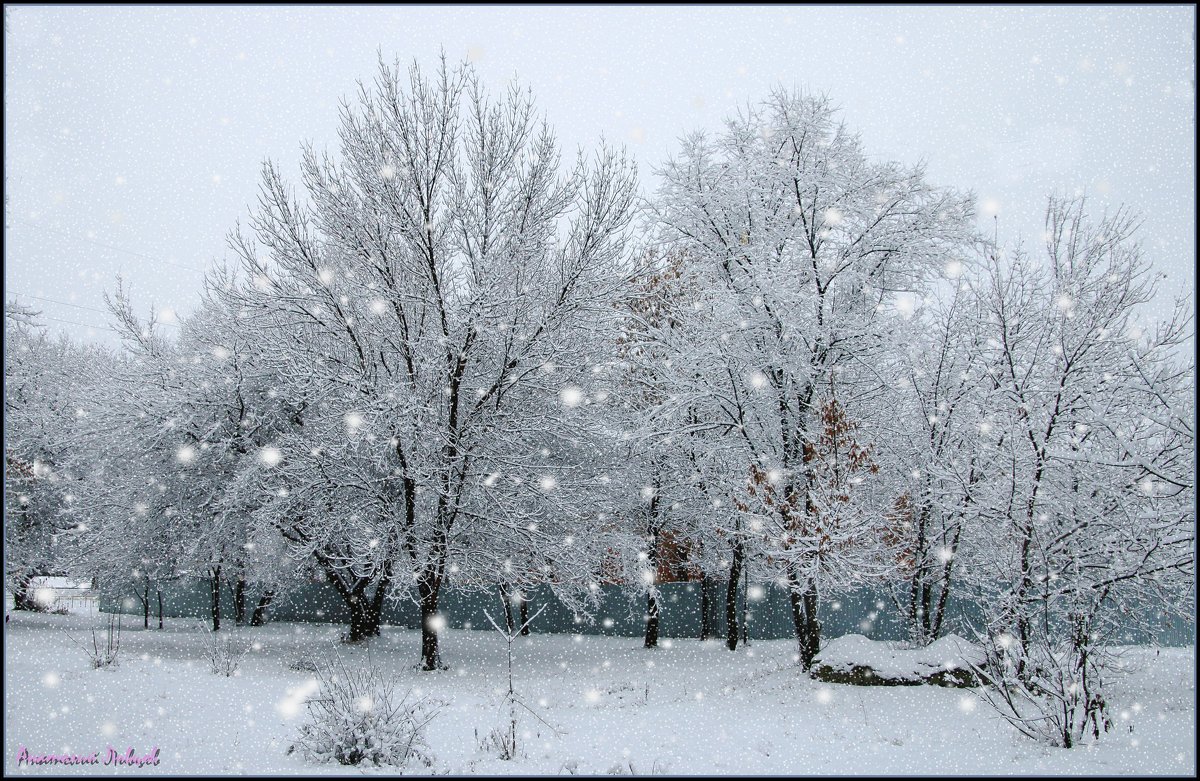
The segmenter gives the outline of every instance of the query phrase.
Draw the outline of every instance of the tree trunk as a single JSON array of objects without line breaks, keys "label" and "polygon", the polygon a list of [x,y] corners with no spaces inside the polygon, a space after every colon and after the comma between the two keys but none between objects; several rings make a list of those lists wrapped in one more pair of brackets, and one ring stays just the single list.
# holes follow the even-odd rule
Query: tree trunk
[{"label": "tree trunk", "polygon": [[654,591],[650,591],[647,595],[647,619],[644,643],[644,648],[656,648],[658,644],[659,626],[659,609],[657,600]]},{"label": "tree trunk", "polygon": [[806,671],[811,668],[813,660],[820,651],[821,626],[818,616],[818,593],[816,583],[810,581],[803,598],[805,607],[806,621],[805,631],[800,640],[802,647],[801,658],[802,666]]},{"label": "tree trunk", "polygon": [[233,588],[235,619],[235,623],[240,626],[245,624],[246,616],[246,582],[243,574],[239,572],[233,584]]},{"label": "tree trunk", "polygon": [[220,599],[221,595],[220,580],[221,567],[217,566],[211,570],[211,581],[210,585],[211,599],[212,631],[220,631],[221,611]]},{"label": "tree trunk", "polygon": [[921,594],[926,580],[929,567],[929,544],[927,536],[928,506],[923,504],[917,516],[916,529],[916,538],[914,544],[914,567],[909,586],[909,629],[912,640],[919,645],[923,646],[929,642],[928,631],[928,615],[922,604]]},{"label": "tree trunk", "polygon": [[527,637],[530,633],[530,628],[528,624],[529,618],[528,614],[529,602],[527,592],[523,590],[520,593],[519,617],[521,622],[521,627],[520,634]]},{"label": "tree trunk", "polygon": [[751,615],[749,591],[749,568],[747,563],[743,568],[743,589],[742,587],[743,604],[742,640],[744,647],[749,647],[749,624],[751,620]]},{"label": "tree trunk", "polygon": [[511,599],[511,594],[508,588],[502,584],[499,587],[499,592],[504,608],[507,631],[511,635],[515,628]]},{"label": "tree trunk", "polygon": [[[921,645],[927,645],[941,636],[949,594],[952,588],[952,574],[953,560],[948,560],[939,570],[923,565],[912,575],[910,586],[909,614],[910,632],[913,640]],[[956,534],[950,549],[955,551],[958,538]]]},{"label": "tree trunk", "polygon": [[157,590],[158,614],[158,629],[162,630],[164,628],[163,615],[163,596],[161,590]]},{"label": "tree trunk", "polygon": [[372,600],[372,609],[375,619],[373,634],[377,637],[380,633],[380,627],[383,622],[383,607],[385,598],[390,587],[390,576],[376,585],[374,594]]},{"label": "tree trunk", "polygon": [[275,596],[275,592],[270,590],[265,590],[261,595],[253,611],[250,622],[250,626],[257,627],[262,627],[265,623],[265,616],[266,610],[272,602]]},{"label": "tree trunk", "polygon": [[1021,578],[1019,582],[1014,605],[1017,612],[1016,631],[1020,652],[1016,667],[1016,674],[1019,679],[1026,680],[1026,661],[1028,657],[1028,647],[1030,632],[1030,622],[1027,613],[1029,607],[1026,602],[1027,596],[1033,587],[1031,556],[1032,533],[1030,524],[1024,531],[1024,538],[1021,544]]},{"label": "tree trunk", "polygon": [[931,634],[932,626],[932,585],[927,582],[922,584],[921,593],[921,617],[923,638],[927,641],[934,639]]},{"label": "tree trunk", "polygon": [[[933,640],[940,637],[948,602],[948,596],[951,590],[954,559],[952,555],[944,564],[940,586],[940,591],[937,602],[935,616],[931,631]],[[955,527],[955,531],[950,548],[952,553],[957,550],[962,529],[961,525]]]},{"label": "tree trunk", "polygon": [[[355,577],[349,581],[331,562],[331,558],[321,550],[313,553],[324,572],[327,582],[331,584],[350,610],[350,626],[348,634],[343,636],[346,642],[356,643],[378,635],[382,614],[383,601],[390,588],[391,578],[391,566],[385,564],[376,583],[373,596],[368,597],[367,592],[372,580],[364,577]],[[274,596],[273,592],[265,592],[260,606],[264,610]]]},{"label": "tree trunk", "polygon": [[[644,648],[656,648],[658,643],[659,625],[659,607],[655,590],[657,582],[658,569],[658,532],[656,527],[652,526],[650,530],[648,549],[647,553],[648,557],[647,563],[651,578],[647,595],[647,613]],[[656,512],[657,493],[651,503],[651,513]]]},{"label": "tree trunk", "polygon": [[[390,565],[385,565],[379,579],[374,586],[373,596],[368,596],[371,579],[363,577],[357,577],[348,582],[324,555],[318,554],[317,559],[324,569],[327,581],[332,584],[350,610],[350,626],[348,634],[343,636],[346,642],[357,643],[379,635],[384,599],[390,588],[391,578]],[[268,592],[270,597],[264,594],[263,610],[275,594]]]},{"label": "tree trunk", "polygon": [[423,579],[418,585],[418,591],[420,599],[422,639],[421,654],[421,669],[427,671],[447,669],[442,663],[440,655],[438,631],[441,627],[437,610],[440,585],[434,581]]},{"label": "tree trunk", "polygon": [[738,581],[740,576],[744,553],[741,543],[739,540],[734,546],[732,560],[726,592],[726,645],[730,651],[736,650],[739,633],[737,603]]},{"label": "tree trunk", "polygon": [[148,630],[149,628],[150,613],[149,590],[149,583],[147,578],[143,585],[143,593],[141,599],[143,604],[144,624],[144,629]]},{"label": "tree trunk", "polygon": [[794,571],[789,568],[788,575],[790,601],[795,631],[799,647],[799,661],[803,670],[807,671],[811,669],[813,660],[819,652],[821,627],[818,617],[818,592],[815,582],[810,580],[802,585],[798,582]]},{"label": "tree trunk", "polygon": [[711,579],[707,575],[703,576],[700,584],[701,598],[701,615],[700,640],[707,640],[713,634],[710,615],[711,599]]},{"label": "tree trunk", "polygon": [[[346,642],[355,643],[366,640],[379,634],[380,612],[376,599],[367,597],[365,583],[355,588],[349,601],[351,615],[350,624],[350,631]],[[381,587],[377,586],[377,596]]]},{"label": "tree trunk", "polygon": [[30,583],[30,579],[23,579],[16,587],[14,591],[14,610],[37,611],[39,608],[35,598],[31,595]]}]

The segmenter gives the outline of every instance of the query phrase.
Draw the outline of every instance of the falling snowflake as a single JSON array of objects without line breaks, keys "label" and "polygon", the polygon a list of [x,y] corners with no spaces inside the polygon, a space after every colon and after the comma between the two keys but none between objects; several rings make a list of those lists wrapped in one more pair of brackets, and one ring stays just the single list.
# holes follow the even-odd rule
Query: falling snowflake
[{"label": "falling snowflake", "polygon": [[282,453],[277,447],[271,446],[266,446],[261,449],[258,454],[259,460],[268,467],[273,467],[278,465],[281,461],[283,457]]},{"label": "falling snowflake", "polygon": [[559,396],[561,403],[568,408],[573,408],[578,406],[582,403],[583,397],[583,393],[580,388],[573,386],[566,386],[560,391]]}]

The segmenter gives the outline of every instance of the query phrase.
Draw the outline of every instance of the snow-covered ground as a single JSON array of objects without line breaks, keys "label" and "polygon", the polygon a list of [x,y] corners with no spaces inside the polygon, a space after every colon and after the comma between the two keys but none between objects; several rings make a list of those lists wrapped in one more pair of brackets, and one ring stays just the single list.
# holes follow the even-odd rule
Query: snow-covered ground
[{"label": "snow-covered ground", "polygon": [[[415,672],[419,638],[415,631],[387,628],[371,650],[374,661],[447,705],[429,728],[428,739],[436,759],[435,773],[823,774],[840,773],[941,774],[1195,774],[1195,649],[1132,648],[1123,656],[1129,674],[1112,687],[1115,729],[1095,748],[1053,749],[1024,739],[966,691],[931,687],[859,687],[824,684],[803,677],[793,663],[791,641],[755,641],[750,649],[729,653],[720,643],[675,639],[650,652],[634,638],[537,634],[517,641],[516,684],[519,693],[558,734],[528,716],[523,719],[525,758],[504,762],[479,750],[479,738],[501,722],[498,691],[505,682],[504,642],[493,632],[448,630],[442,648],[449,672]],[[103,752],[110,746],[143,754],[158,746],[161,760],[154,773],[348,772],[349,767],[309,765],[287,749],[307,709],[300,705],[310,674],[289,669],[286,663],[304,649],[327,646],[342,627],[284,623],[233,632],[259,645],[245,660],[239,677],[213,676],[202,656],[203,637],[197,625],[175,618],[166,631],[144,630],[126,615],[118,667],[95,671],[63,629],[81,640],[100,622],[95,616],[14,614],[5,634],[5,772],[21,774],[114,772],[112,767],[17,767],[20,746],[34,754]],[[348,665],[366,657],[365,649],[341,647]]]}]

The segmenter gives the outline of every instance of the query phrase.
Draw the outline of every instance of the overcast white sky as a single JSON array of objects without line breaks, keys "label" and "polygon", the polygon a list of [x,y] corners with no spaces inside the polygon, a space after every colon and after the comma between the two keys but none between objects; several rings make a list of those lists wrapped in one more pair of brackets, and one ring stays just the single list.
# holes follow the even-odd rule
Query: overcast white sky
[{"label": "overcast white sky", "polygon": [[722,118],[780,84],[829,93],[873,156],[926,164],[930,181],[974,191],[985,223],[998,212],[1000,239],[1038,241],[1046,194],[1086,189],[1099,208],[1124,202],[1144,213],[1143,244],[1166,275],[1165,294],[1195,290],[1195,7],[942,8],[938,7],[592,7],[588,8],[320,7],[7,7],[4,39],[6,223],[5,283],[8,294],[42,309],[48,324],[82,337],[109,340],[101,296],[120,272],[131,283],[137,305],[187,312],[196,304],[203,267],[226,256],[224,236],[255,199],[260,161],[270,157],[294,173],[302,138],[334,147],[338,100],[376,69],[377,52],[433,67],[440,47],[453,59],[472,59],[487,82],[498,88],[515,76],[529,86],[568,151],[603,137],[626,145],[639,162],[644,190],[656,187],[652,169],[676,149],[676,139],[688,130],[719,127]]}]

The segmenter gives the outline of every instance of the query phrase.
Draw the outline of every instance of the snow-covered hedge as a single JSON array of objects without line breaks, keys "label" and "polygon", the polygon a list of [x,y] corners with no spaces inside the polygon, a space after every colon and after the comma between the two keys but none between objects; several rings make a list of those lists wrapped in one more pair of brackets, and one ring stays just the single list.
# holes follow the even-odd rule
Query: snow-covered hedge
[{"label": "snow-covered hedge", "polygon": [[423,697],[413,698],[411,691],[399,692],[396,678],[384,675],[369,659],[365,668],[350,668],[339,657],[317,663],[315,670],[320,692],[307,702],[310,720],[301,727],[299,737],[287,752],[297,751],[311,762],[335,762],[344,765],[368,765],[402,767],[414,761],[428,767],[434,762],[424,738],[425,727],[438,713],[438,703]]},{"label": "snow-covered hedge", "polygon": [[979,686],[978,677],[971,671],[969,663],[980,665],[984,662],[984,651],[976,645],[956,635],[945,636],[922,648],[905,648],[899,643],[872,640],[862,635],[850,634],[832,640],[814,660],[813,676],[822,681],[859,685],[914,685],[929,684],[958,687]]}]

